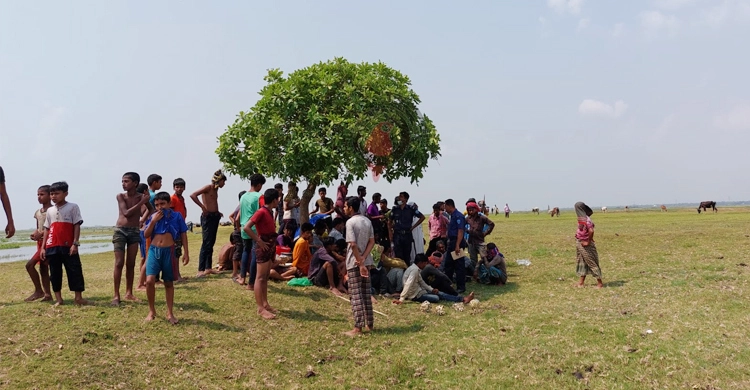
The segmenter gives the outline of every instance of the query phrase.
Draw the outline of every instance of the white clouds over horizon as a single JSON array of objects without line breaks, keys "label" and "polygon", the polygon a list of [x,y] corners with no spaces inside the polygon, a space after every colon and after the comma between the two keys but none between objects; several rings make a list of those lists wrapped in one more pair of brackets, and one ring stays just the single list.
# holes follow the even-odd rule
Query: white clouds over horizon
[{"label": "white clouds over horizon", "polygon": [[639,16],[640,24],[642,29],[647,35],[652,36],[663,33],[672,36],[676,34],[680,26],[680,21],[676,16],[663,14],[659,11],[651,10],[642,12]]},{"label": "white clouds over horizon", "polygon": [[714,125],[720,129],[732,131],[750,131],[750,102],[745,102],[738,104],[714,118]]},{"label": "white clouds over horizon", "polygon": [[559,13],[569,13],[573,15],[577,15],[580,14],[581,8],[585,0],[548,0],[547,3],[548,7],[554,10]]},{"label": "white clouds over horizon", "polygon": [[582,116],[593,117],[618,118],[624,115],[627,110],[628,106],[624,101],[618,100],[612,105],[597,100],[589,99],[585,99],[579,104],[578,111]]}]

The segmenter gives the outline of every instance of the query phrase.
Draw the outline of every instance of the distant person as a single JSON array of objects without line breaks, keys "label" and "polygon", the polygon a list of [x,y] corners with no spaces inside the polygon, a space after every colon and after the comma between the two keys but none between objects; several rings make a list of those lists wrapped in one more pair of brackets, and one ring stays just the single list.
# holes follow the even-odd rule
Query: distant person
[{"label": "distant person", "polygon": [[[239,217],[241,229],[241,236],[243,240],[243,250],[241,260],[241,266],[239,278],[241,280],[241,284],[245,284],[245,278],[248,273],[250,276],[246,289],[253,291],[255,282],[257,269],[256,264],[256,256],[253,250],[253,241],[250,236],[246,233],[244,227],[248,222],[260,208],[260,199],[261,195],[260,191],[266,182],[266,178],[261,174],[254,174],[250,176],[251,189],[240,198],[240,213]],[[252,231],[256,231],[255,227],[251,227]]]},{"label": "distant person", "polygon": [[4,171],[0,165],[0,200],[2,203],[7,220],[7,224],[5,230],[6,238],[8,239],[14,236],[15,232],[15,228],[14,223],[10,201],[6,189]]},{"label": "distant person", "polygon": [[[173,181],[173,187],[174,193],[170,199],[170,206],[172,210],[181,214],[184,221],[187,221],[187,211],[185,201],[183,194],[185,190],[186,186],[185,180],[181,178],[178,178]],[[181,276],[179,259],[182,257],[183,247],[180,236],[175,242],[175,252],[173,268],[174,280],[176,283],[183,282],[185,279]]]},{"label": "distant person", "polygon": [[[265,319],[272,319],[276,318],[276,310],[270,306],[267,296],[267,288],[269,275],[271,268],[275,262],[276,235],[275,222],[271,211],[276,208],[279,202],[278,193],[275,189],[267,189],[264,194],[265,205],[257,211],[243,228],[244,232],[252,238],[255,243],[254,248],[257,266],[257,273],[254,288],[254,292],[257,308],[257,312]],[[255,227],[256,231],[251,230]]]},{"label": "distant person", "polygon": [[173,261],[175,244],[179,238],[184,245],[183,265],[187,265],[189,261],[189,250],[187,232],[187,226],[181,214],[172,210],[170,206],[171,196],[166,192],[160,192],[155,195],[154,201],[157,211],[151,215],[146,223],[145,236],[152,238],[147,259],[147,293],[149,308],[149,312],[145,320],[150,322],[156,318],[155,303],[155,283],[160,274],[164,284],[167,309],[167,320],[173,325],[179,322],[173,313],[174,291]]},{"label": "distant person", "polygon": [[485,237],[489,236],[494,229],[495,225],[488,217],[480,213],[480,208],[476,203],[472,202],[467,205],[467,213],[466,219],[468,238],[468,247],[474,275],[476,278],[476,268],[479,258],[487,260],[487,247],[485,243]]},{"label": "distant person", "polygon": [[[52,300],[50,283],[49,268],[47,262],[41,261],[41,255],[44,233],[44,224],[46,220],[47,210],[51,207],[49,185],[44,185],[39,187],[37,194],[37,198],[41,208],[35,211],[34,218],[37,223],[35,231],[30,235],[30,239],[37,242],[37,250],[30,260],[26,263],[26,268],[30,278],[35,288],[35,292],[24,300],[27,302],[31,302],[41,298],[43,302]],[[36,271],[36,264],[39,264],[39,272]]]},{"label": "distant person", "polygon": [[[408,205],[409,195],[407,192],[401,192],[398,197],[398,201],[391,211],[390,219],[392,220],[393,228],[393,237],[392,244],[394,256],[404,261],[407,265],[411,264],[411,253],[414,240],[413,231],[416,227],[421,225],[425,218],[423,214],[415,207]],[[414,218],[418,219],[415,224]]]},{"label": "distant person", "polygon": [[602,273],[599,264],[598,254],[594,240],[594,224],[590,217],[593,213],[592,209],[583,202],[577,202],[574,207],[577,216],[578,224],[578,228],[575,235],[576,240],[577,262],[577,274],[580,278],[577,287],[583,287],[585,281],[586,275],[593,275],[597,280],[597,288],[603,288],[602,277]]},{"label": "distant person", "polygon": [[511,211],[507,203],[506,203],[504,207],[505,218],[509,218],[510,211]]},{"label": "distant person", "polygon": [[354,320],[354,328],[344,334],[353,337],[362,333],[362,327],[372,332],[374,324],[369,268],[374,265],[371,253],[372,249],[375,244],[374,234],[370,220],[360,213],[360,197],[348,197],[343,208],[349,218],[346,223],[346,241],[348,245],[346,256],[346,265],[348,280],[348,287]]},{"label": "distant person", "polygon": [[[202,187],[191,195],[191,199],[199,206],[202,211],[201,217],[202,239],[202,243],[199,255],[198,273],[197,277],[203,277],[208,275],[217,273],[212,267],[212,256],[220,221],[223,216],[219,211],[218,200],[218,190],[224,187],[227,179],[221,170],[217,170],[214,174],[211,180],[211,184]],[[202,201],[198,198],[202,197]]]},{"label": "distant person", "polygon": [[299,215],[300,199],[298,195],[298,188],[296,182],[289,182],[286,196],[283,200],[284,205],[283,224],[286,225],[290,224],[296,232],[299,223]]},{"label": "distant person", "polygon": [[66,201],[69,188],[67,182],[55,182],[50,187],[50,197],[55,206],[48,209],[44,226],[45,230],[44,241],[40,256],[42,261],[46,261],[50,268],[50,279],[57,306],[64,304],[61,292],[63,266],[67,275],[69,289],[75,293],[74,302],[78,305],[87,305],[91,303],[82,297],[82,293],[85,289],[85,285],[80,258],[78,251],[81,225],[83,221],[78,205]]},{"label": "distant person", "polygon": [[326,221],[326,223],[329,229],[332,227],[332,222],[331,215],[333,214],[335,205],[332,199],[327,197],[327,191],[325,187],[321,187],[317,190],[320,197],[315,204],[315,208],[310,215],[320,214],[326,216],[322,218]]},{"label": "distant person", "polygon": [[346,220],[346,215],[344,210],[345,206],[345,202],[348,192],[345,182],[342,181],[337,188],[337,196],[335,204],[334,209],[338,217]]},{"label": "distant person", "polygon": [[114,295],[111,304],[116,307],[121,303],[120,289],[123,267],[125,267],[126,283],[125,299],[131,301],[138,301],[133,292],[135,263],[141,241],[140,218],[142,214],[142,207],[151,208],[150,197],[147,193],[138,193],[137,188],[140,183],[140,176],[134,172],[126,172],[122,177],[121,182],[124,192],[116,195],[116,199],[118,206],[118,217],[116,222],[112,240],[114,248],[114,254],[115,260],[113,276],[114,282]]}]

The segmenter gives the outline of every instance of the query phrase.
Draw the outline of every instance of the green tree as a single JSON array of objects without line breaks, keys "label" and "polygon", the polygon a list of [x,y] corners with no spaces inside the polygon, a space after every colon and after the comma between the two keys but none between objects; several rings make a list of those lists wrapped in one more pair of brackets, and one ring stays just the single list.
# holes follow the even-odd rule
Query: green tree
[{"label": "green tree", "polygon": [[[430,159],[436,159],[440,154],[439,136],[431,120],[418,111],[419,97],[410,87],[411,83],[408,77],[380,62],[355,64],[340,57],[292,72],[286,76],[278,69],[269,70],[265,80],[267,84],[260,92],[261,97],[249,112],[240,112],[236,119],[219,138],[218,156],[227,171],[246,179],[255,172],[287,181],[308,182],[301,198],[301,221],[307,221],[310,202],[318,186],[330,184],[340,180],[350,183],[355,179],[362,179],[373,164],[383,168],[382,177],[390,182],[408,176],[414,184],[421,179]],[[377,155],[368,152],[367,142],[376,127],[388,130],[392,147],[390,153]]]}]

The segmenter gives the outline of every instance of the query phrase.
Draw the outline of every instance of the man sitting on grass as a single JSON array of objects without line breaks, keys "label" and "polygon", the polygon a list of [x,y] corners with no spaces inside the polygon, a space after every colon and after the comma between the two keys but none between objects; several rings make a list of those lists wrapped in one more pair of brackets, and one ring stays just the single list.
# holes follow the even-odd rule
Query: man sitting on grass
[{"label": "man sitting on grass", "polygon": [[323,241],[323,247],[317,250],[313,256],[310,266],[309,279],[315,286],[322,287],[328,287],[333,294],[339,296],[344,296],[346,290],[343,286],[343,282],[340,276],[339,265],[334,256],[337,247],[336,240],[332,237],[326,237]]},{"label": "man sitting on grass", "polygon": [[427,256],[423,254],[416,254],[415,261],[404,273],[404,287],[399,299],[392,302],[398,305],[408,300],[420,302],[428,301],[432,303],[437,303],[440,299],[448,301],[468,303],[475,297],[473,292],[465,297],[447,294],[429,286],[422,278],[420,272],[429,262]]}]

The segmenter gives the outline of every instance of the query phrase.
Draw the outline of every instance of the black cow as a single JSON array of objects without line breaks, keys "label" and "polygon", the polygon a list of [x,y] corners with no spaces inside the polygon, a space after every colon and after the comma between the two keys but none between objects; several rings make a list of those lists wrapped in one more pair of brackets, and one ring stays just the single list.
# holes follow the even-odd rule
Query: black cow
[{"label": "black cow", "polygon": [[699,204],[697,211],[698,211],[699,215],[701,212],[701,208],[704,212],[705,211],[709,208],[713,209],[714,212],[717,212],[716,206],[716,202],[714,201],[704,201]]}]

